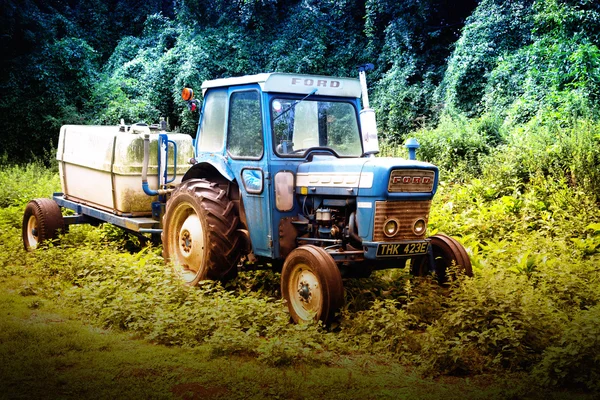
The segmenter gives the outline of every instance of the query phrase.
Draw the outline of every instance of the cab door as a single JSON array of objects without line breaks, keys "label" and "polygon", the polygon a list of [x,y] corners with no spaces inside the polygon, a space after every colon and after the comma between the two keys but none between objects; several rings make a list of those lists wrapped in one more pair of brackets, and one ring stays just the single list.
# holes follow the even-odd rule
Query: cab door
[{"label": "cab door", "polygon": [[270,181],[268,171],[268,158],[265,152],[263,133],[263,123],[261,99],[261,94],[258,88],[249,87],[243,88],[229,89],[229,104],[226,153],[227,161],[240,187],[246,220],[252,244],[254,255],[272,257],[273,240],[272,233],[272,219],[270,201]]}]

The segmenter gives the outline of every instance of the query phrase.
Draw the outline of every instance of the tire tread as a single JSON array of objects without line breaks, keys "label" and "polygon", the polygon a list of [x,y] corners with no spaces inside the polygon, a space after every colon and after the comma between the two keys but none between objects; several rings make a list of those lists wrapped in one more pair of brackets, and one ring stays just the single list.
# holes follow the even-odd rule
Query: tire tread
[{"label": "tire tread", "polygon": [[[182,183],[180,187],[174,192],[167,204],[167,211],[163,219],[163,225],[162,242],[166,243],[165,236],[170,228],[167,227],[169,203],[173,201],[183,193],[187,193],[194,197],[204,212],[208,226],[208,244],[210,248],[210,253],[207,261],[206,276],[201,278],[224,281],[231,279],[237,274],[237,264],[240,256],[239,247],[240,238],[237,232],[239,221],[232,203],[228,198],[225,191],[220,188],[216,183],[201,179],[192,179]],[[163,246],[163,255],[165,259],[169,259],[168,249]]]}]

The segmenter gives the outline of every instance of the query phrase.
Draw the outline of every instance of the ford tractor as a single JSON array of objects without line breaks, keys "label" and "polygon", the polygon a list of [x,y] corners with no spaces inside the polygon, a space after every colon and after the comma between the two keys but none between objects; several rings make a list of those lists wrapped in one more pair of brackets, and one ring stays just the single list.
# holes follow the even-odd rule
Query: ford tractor
[{"label": "ford tractor", "polygon": [[[42,241],[54,238],[70,224],[107,222],[163,242],[163,255],[186,284],[193,285],[207,279],[224,281],[234,278],[241,266],[266,266],[281,270],[281,291],[294,322],[317,320],[329,323],[344,304],[343,276],[367,276],[376,269],[407,268],[415,275],[435,274],[440,283],[446,281],[450,273],[473,274],[469,256],[459,241],[442,234],[427,236],[428,217],[439,179],[438,167],[415,159],[416,141],[408,140],[409,158],[379,157],[375,112],[369,105],[365,74],[370,65],[359,68],[359,79],[280,73],[270,73],[205,81],[201,86],[203,98],[196,137],[167,131],[165,122],[155,125],[65,126],[61,129],[57,153],[63,193],[55,193],[52,199],[33,199],[26,207],[23,223],[23,239],[26,250],[35,249]],[[188,87],[181,94],[192,110],[201,105]],[[72,209],[73,213],[63,216],[61,208]]]}]

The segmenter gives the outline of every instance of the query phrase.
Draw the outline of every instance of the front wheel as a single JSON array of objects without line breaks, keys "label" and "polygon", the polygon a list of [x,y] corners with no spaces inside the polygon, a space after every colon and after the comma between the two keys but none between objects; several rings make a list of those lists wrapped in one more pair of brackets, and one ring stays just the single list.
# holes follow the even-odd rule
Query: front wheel
[{"label": "front wheel", "polygon": [[45,241],[53,239],[57,237],[59,232],[64,230],[64,221],[59,206],[52,200],[45,198],[31,200],[27,205],[24,212],[22,227],[22,240],[26,251],[31,251],[37,248],[39,244]]},{"label": "front wheel", "polygon": [[237,229],[239,220],[235,212],[234,206],[224,191],[217,184],[201,179],[192,179],[182,183],[172,195],[166,206],[166,212],[163,218],[163,230],[162,234],[163,250],[163,256],[167,262],[171,262],[175,270],[185,283],[191,286],[196,285],[199,281],[208,279],[225,281],[234,278],[237,273],[237,265],[240,256],[239,243],[240,238]]},{"label": "front wheel", "polygon": [[314,320],[320,320],[326,323],[331,322],[343,304],[344,300],[343,284],[340,272],[333,258],[322,248],[311,245],[307,245],[294,249],[288,256],[284,264],[281,277],[281,291],[287,303],[292,320],[296,323]]},{"label": "front wheel", "polygon": [[412,273],[416,275],[423,276],[431,271],[435,273],[439,282],[444,283],[448,281],[451,267],[455,267],[455,272],[469,276],[473,276],[473,273],[470,258],[464,247],[455,239],[446,235],[441,234],[437,234],[430,237],[431,254],[418,259],[411,260],[412,266]]}]

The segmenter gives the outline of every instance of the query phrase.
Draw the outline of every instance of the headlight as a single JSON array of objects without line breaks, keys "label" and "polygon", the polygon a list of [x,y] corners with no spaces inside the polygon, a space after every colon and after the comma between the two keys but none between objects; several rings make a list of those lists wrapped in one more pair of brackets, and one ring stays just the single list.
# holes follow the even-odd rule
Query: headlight
[{"label": "headlight", "polygon": [[414,223],[413,228],[413,232],[417,235],[422,235],[425,233],[426,229],[426,224],[424,220],[423,219],[419,219]]},{"label": "headlight", "polygon": [[398,222],[394,219],[389,219],[385,222],[384,227],[384,234],[389,237],[391,237],[395,236],[398,231],[399,227],[399,226]]}]

